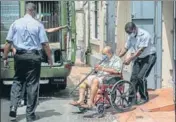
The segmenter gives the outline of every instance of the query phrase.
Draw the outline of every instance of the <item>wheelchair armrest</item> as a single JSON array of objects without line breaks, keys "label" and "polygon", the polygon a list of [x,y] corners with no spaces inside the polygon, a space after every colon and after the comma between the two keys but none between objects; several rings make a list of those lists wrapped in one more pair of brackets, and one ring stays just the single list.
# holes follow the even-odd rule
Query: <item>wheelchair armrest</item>
[{"label": "wheelchair armrest", "polygon": [[122,80],[122,77],[120,76],[115,75],[107,79],[104,79],[103,82],[104,85],[110,85],[114,84],[120,80]]},{"label": "wheelchair armrest", "polygon": [[123,77],[122,73],[111,73],[111,75],[113,75],[115,77]]}]

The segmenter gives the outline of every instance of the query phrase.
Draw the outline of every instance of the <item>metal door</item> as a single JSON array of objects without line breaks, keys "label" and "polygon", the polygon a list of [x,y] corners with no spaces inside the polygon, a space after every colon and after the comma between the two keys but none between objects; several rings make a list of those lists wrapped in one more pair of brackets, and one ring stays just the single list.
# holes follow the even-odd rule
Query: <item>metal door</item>
[{"label": "metal door", "polygon": [[162,54],[162,41],[161,37],[162,29],[162,16],[161,5],[161,1],[132,1],[132,21],[139,27],[144,29],[150,33],[153,38],[155,44],[157,49],[157,59],[156,63],[149,76],[147,80],[148,80],[148,88],[153,89],[160,88],[162,79],[161,78]]}]

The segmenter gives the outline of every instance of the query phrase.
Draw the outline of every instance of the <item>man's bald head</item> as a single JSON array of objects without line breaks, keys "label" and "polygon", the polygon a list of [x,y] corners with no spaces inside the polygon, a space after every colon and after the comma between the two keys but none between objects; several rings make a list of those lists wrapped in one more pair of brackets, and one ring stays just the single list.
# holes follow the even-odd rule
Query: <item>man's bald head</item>
[{"label": "man's bald head", "polygon": [[113,54],[112,49],[110,46],[107,46],[103,48],[102,53],[103,54],[110,56]]},{"label": "man's bald head", "polygon": [[36,16],[36,5],[35,4],[30,2],[31,3],[27,3],[26,6],[26,13],[30,14],[33,18],[34,17]]},{"label": "man's bald head", "polygon": [[102,53],[106,53],[111,52],[112,48],[109,46],[107,46],[103,48]]}]

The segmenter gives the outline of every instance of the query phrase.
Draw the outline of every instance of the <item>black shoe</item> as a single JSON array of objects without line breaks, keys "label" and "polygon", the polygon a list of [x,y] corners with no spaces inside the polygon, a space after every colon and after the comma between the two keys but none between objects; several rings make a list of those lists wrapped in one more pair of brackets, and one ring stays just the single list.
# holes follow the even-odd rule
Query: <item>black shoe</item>
[{"label": "black shoe", "polygon": [[146,99],[147,100],[143,99],[141,99],[137,101],[136,104],[137,105],[141,105],[146,103],[150,100]]},{"label": "black shoe", "polygon": [[27,117],[27,122],[32,122],[40,119],[40,117],[34,114],[35,115],[30,116],[32,117]]},{"label": "black shoe", "polygon": [[10,115],[10,120],[12,121],[16,120],[16,114],[17,108],[13,106],[10,108],[9,117]]}]

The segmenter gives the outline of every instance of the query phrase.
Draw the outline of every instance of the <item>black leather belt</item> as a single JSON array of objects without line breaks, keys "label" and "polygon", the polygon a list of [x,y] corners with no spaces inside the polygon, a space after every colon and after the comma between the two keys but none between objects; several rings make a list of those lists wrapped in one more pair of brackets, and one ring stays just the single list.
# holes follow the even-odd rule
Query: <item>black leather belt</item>
[{"label": "black leather belt", "polygon": [[29,53],[39,54],[39,51],[37,50],[18,50],[17,49],[16,54],[24,54],[28,53],[31,54]]}]

